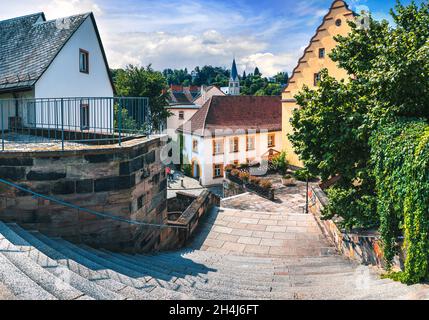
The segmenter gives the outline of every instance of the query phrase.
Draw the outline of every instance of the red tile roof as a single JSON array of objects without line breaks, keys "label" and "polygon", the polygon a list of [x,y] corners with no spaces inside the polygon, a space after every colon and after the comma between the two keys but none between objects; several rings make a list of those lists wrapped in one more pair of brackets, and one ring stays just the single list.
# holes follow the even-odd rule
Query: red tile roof
[{"label": "red tile roof", "polygon": [[[237,130],[252,131],[282,131],[281,121],[281,99],[277,96],[213,96],[210,100],[205,103],[197,113],[187,122],[182,126],[178,128],[178,132],[189,133],[201,136],[214,135],[216,130],[231,130],[235,133]],[[223,134],[218,132],[215,134]]]}]

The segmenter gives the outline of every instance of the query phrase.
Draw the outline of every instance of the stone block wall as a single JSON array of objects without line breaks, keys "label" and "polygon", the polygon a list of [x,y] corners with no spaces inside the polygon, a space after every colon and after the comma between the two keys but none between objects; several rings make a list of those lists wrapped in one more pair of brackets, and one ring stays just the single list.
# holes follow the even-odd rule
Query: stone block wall
[{"label": "stone block wall", "polygon": [[[166,202],[167,184],[164,165],[160,162],[160,152],[165,143],[161,137],[149,139],[145,138],[129,141],[121,147],[111,146],[74,150],[59,151],[7,152],[0,153],[0,177],[37,193],[49,196],[80,207],[108,214],[126,219],[155,224],[166,224],[168,219]],[[105,218],[101,218],[81,210],[28,194],[0,183],[0,221],[15,222],[28,229],[37,230],[51,236],[59,236],[71,241],[118,251],[139,252],[157,250],[161,247],[162,233],[160,228],[140,226]]]},{"label": "stone block wall", "polygon": [[[340,230],[336,221],[322,219],[321,214],[328,201],[326,194],[318,187],[312,187],[309,191],[309,210],[315,217],[324,234],[330,239],[340,253],[350,259],[366,265],[373,265],[381,268],[385,268],[385,262],[383,256],[383,252],[381,248],[381,242],[380,237],[377,231],[369,230],[355,230],[352,232],[347,232],[344,230]],[[397,270],[402,269],[404,260],[404,253],[399,254],[401,255],[395,257],[393,268]]]},{"label": "stone block wall", "polygon": [[179,248],[184,246],[189,238],[191,238],[198,226],[202,218],[208,213],[211,208],[220,206],[220,197],[213,193],[207,190],[205,190],[197,197],[183,193],[178,193],[181,203],[190,202],[190,204],[183,212],[177,220],[167,222],[171,226],[180,227],[180,229],[169,229],[164,231],[164,237],[162,242],[163,248],[167,250]]}]

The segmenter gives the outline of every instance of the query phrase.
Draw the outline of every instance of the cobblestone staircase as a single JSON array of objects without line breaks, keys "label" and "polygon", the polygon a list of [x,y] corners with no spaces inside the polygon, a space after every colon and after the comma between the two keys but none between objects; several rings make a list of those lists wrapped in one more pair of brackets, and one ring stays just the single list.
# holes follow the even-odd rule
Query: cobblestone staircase
[{"label": "cobblestone staircase", "polygon": [[[326,250],[326,244],[315,245],[321,241],[319,234],[306,244],[313,249],[307,254],[282,256],[265,254],[259,255],[234,253],[229,250],[211,250],[204,242],[201,235],[187,248],[174,252],[168,252],[149,255],[131,255],[114,253],[103,250],[96,250],[83,245],[78,246],[61,239],[47,237],[37,232],[25,230],[15,224],[5,224],[0,222],[0,299],[41,299],[45,300],[62,299],[72,300],[113,299],[253,299],[383,299],[416,298],[423,299],[429,297],[427,287],[420,285],[408,287],[390,280],[381,279],[375,270],[354,264],[338,255],[332,250]],[[200,234],[204,234],[204,230],[212,230],[218,219],[209,219],[202,229]]]}]

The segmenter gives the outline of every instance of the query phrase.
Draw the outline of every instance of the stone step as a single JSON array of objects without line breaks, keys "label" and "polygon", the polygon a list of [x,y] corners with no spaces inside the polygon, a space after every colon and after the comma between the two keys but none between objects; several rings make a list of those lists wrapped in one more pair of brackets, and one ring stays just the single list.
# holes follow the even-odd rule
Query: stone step
[{"label": "stone step", "polygon": [[[47,253],[52,257],[55,257],[59,263],[59,269],[51,267],[47,269],[49,272],[63,274],[68,277],[72,277],[72,280],[78,282],[86,282],[90,280],[90,285],[94,283],[110,291],[115,292],[124,289],[125,285],[118,280],[122,278],[129,280],[128,277],[114,273],[109,270],[103,270],[104,268],[98,265],[90,265],[96,268],[97,271],[91,270],[82,264],[80,264],[54,249],[35,236],[38,232],[28,232],[16,225],[9,226],[23,238],[37,248]],[[65,248],[57,246],[60,250]],[[91,274],[91,279],[86,278]],[[70,269],[70,273],[66,272]],[[52,244],[56,242],[49,242]],[[68,250],[65,254],[69,253]]]},{"label": "stone step", "polygon": [[[243,297],[252,298],[263,296],[264,289],[262,287],[258,290],[256,281],[254,281],[252,285],[244,285],[240,286],[238,282],[234,284],[233,280],[216,282],[211,280],[202,282],[190,281],[185,281],[181,278],[179,278],[174,282],[181,285],[176,289],[180,291],[184,289],[184,293],[189,293],[189,290],[186,290],[186,287],[191,288],[192,294],[199,298],[211,299],[211,297],[224,298],[222,299],[236,298],[238,299]],[[134,261],[129,259],[125,260],[117,257],[121,255],[113,255],[104,251],[100,251],[89,248],[84,248],[109,260],[114,260],[119,264],[123,265],[129,268],[140,270],[142,267],[139,261]],[[266,293],[265,297],[268,298],[269,296],[270,287],[268,285],[265,289]],[[271,278],[264,280],[270,284]],[[225,290],[226,287],[231,287],[231,290]]]},{"label": "stone step", "polygon": [[6,243],[6,239],[0,240],[0,254],[7,258],[12,264],[28,277],[48,292],[57,298],[63,300],[73,300],[85,295],[82,292],[74,288],[67,282],[62,279],[56,277],[47,271],[30,258],[27,256],[16,247],[10,243]]},{"label": "stone step", "polygon": [[[174,293],[180,285],[173,282],[177,280],[174,276],[170,282],[152,277],[151,275],[143,274],[140,272],[122,265],[118,263],[97,255],[92,252],[94,249],[82,245],[82,247],[67,242],[63,240],[58,240],[74,251],[104,268],[120,274],[124,277],[130,279],[139,284],[140,289],[151,288],[150,294],[150,298],[156,299],[156,295],[160,294],[162,296],[173,296],[171,297],[179,296],[184,297],[186,294]],[[140,288],[143,283],[144,287]]]},{"label": "stone step", "polygon": [[31,232],[32,235],[39,240],[57,251],[58,253],[63,255],[62,261],[58,259],[59,267],[55,268],[48,268],[46,269],[57,276],[68,280],[72,286],[97,300],[124,300],[127,298],[116,291],[123,289],[124,285],[118,283],[113,281],[100,269],[103,273],[97,274],[97,271],[89,269],[84,265],[75,260],[76,256],[68,256],[69,252],[54,240],[51,239],[37,232]]},{"label": "stone step", "polygon": [[54,296],[41,287],[10,262],[7,258],[0,254],[0,280],[17,299],[30,300],[56,300],[55,296]]}]

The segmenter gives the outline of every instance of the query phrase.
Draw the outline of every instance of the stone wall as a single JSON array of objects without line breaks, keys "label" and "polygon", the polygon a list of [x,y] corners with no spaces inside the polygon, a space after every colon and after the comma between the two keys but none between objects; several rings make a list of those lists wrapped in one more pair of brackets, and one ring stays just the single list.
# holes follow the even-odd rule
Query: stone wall
[{"label": "stone wall", "polygon": [[[325,220],[321,218],[321,213],[328,202],[328,199],[325,193],[318,187],[312,187],[309,191],[309,210],[315,217],[324,234],[330,239],[337,249],[340,252],[349,259],[357,261],[362,264],[378,266],[379,267],[384,268],[385,264],[381,247],[381,242],[380,237],[377,231],[369,230],[355,230],[349,233],[344,230],[340,230],[336,222],[332,220]],[[394,261],[394,269],[398,270],[402,268],[404,259],[404,255],[402,252],[401,255],[396,257]]]},{"label": "stone wall", "polygon": [[[40,194],[47,195],[77,206],[131,220],[157,224],[166,224],[168,219],[166,202],[167,184],[165,169],[160,160],[160,151],[165,142],[159,137],[137,139],[124,143],[122,147],[108,146],[92,148],[61,151],[0,152],[0,177]],[[34,196],[19,190],[0,184],[0,221],[15,222],[26,228],[37,230],[51,236],[59,236],[71,241],[119,251],[140,252],[161,249],[162,232],[159,228],[139,226],[106,218],[100,218],[86,212]]]},{"label": "stone wall", "polygon": [[162,241],[163,245],[163,249],[174,249],[182,247],[186,244],[187,241],[194,233],[204,215],[209,212],[211,208],[220,206],[220,197],[207,190],[205,190],[197,197],[183,193],[177,194],[181,198],[181,202],[186,201],[192,201],[190,205],[186,208],[180,217],[174,221],[168,221],[169,226],[173,226],[180,227],[180,229],[170,229],[165,231],[165,236]]}]

